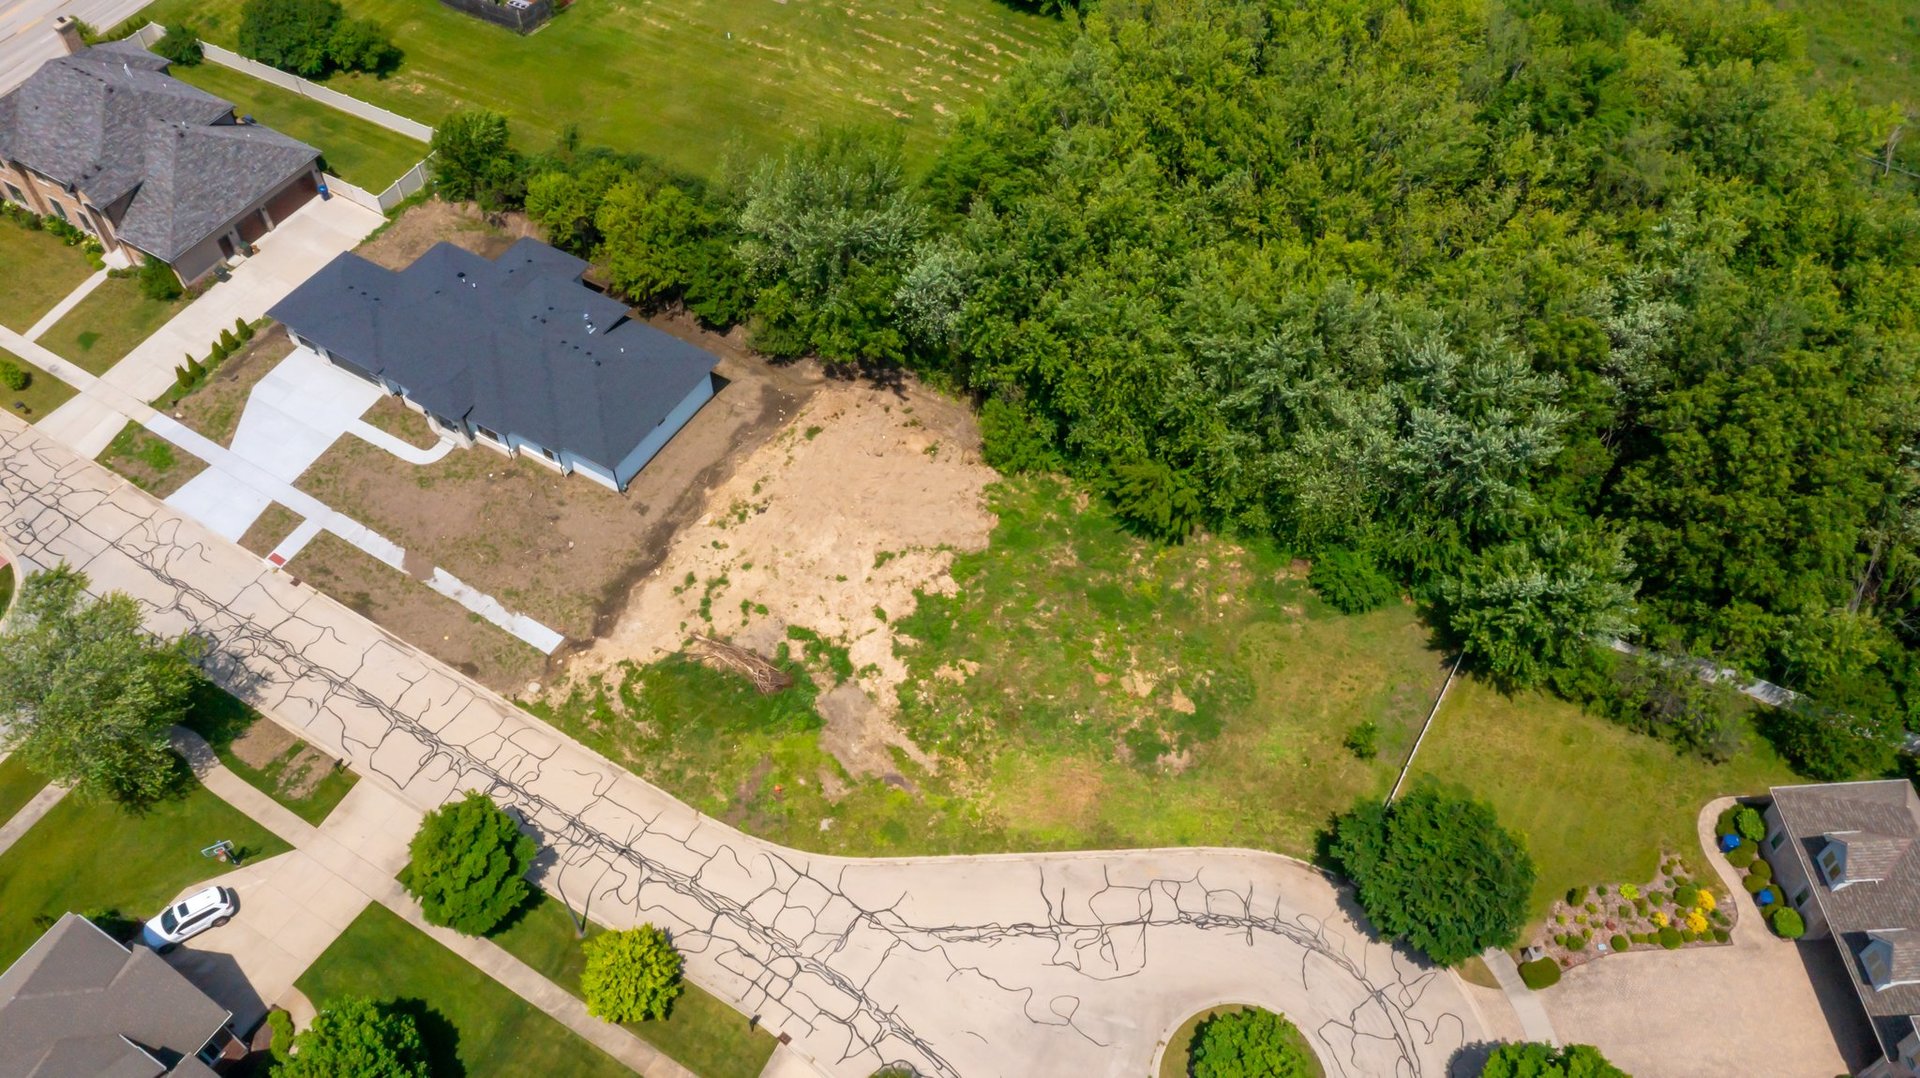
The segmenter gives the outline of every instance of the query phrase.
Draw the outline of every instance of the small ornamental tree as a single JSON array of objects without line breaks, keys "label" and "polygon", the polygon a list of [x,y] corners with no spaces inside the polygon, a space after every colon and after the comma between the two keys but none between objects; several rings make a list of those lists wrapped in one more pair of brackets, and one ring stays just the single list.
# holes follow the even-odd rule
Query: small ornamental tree
[{"label": "small ornamental tree", "polygon": [[175,65],[193,66],[203,62],[203,52],[200,40],[192,27],[176,23],[167,26],[164,34],[153,47],[152,51]]},{"label": "small ornamental tree", "polygon": [[0,385],[9,391],[18,392],[27,388],[30,383],[30,377],[24,369],[10,361],[0,360]]},{"label": "small ornamental tree", "polygon": [[1512,945],[1524,920],[1535,874],[1532,860],[1519,840],[1500,826],[1492,809],[1483,803],[1422,787],[1387,805],[1365,802],[1336,822],[1330,853],[1354,883],[1359,904],[1384,936],[1407,941],[1440,965],[1453,965],[1490,947]]},{"label": "small ornamental tree", "polygon": [[1309,583],[1325,602],[1344,613],[1359,614],[1384,606],[1398,597],[1399,589],[1392,579],[1379,569],[1369,552],[1345,548],[1332,548],[1324,551],[1314,560],[1308,576]]},{"label": "small ornamental tree", "polygon": [[1194,1078],[1305,1078],[1318,1073],[1300,1032],[1283,1017],[1268,1011],[1250,1008],[1206,1019],[1196,1030],[1191,1047],[1191,1073]]},{"label": "small ornamental tree", "polygon": [[524,164],[511,145],[508,121],[502,114],[485,110],[457,112],[443,120],[435,129],[430,143],[434,181],[442,198],[458,201],[471,200],[490,210],[514,204],[524,199]]},{"label": "small ornamental tree", "polygon": [[610,931],[594,936],[585,942],[586,966],[580,981],[590,1014],[617,1023],[665,1017],[672,1001],[681,993],[682,958],[662,930],[650,924],[626,931]]},{"label": "small ornamental tree", "polygon": [[359,997],[344,997],[318,1013],[311,1027],[293,1038],[292,1055],[274,1067],[275,1078],[339,1078],[350,1074],[356,1078],[431,1078],[427,1055],[413,1017]]},{"label": "small ornamental tree", "polygon": [[1785,939],[1792,940],[1801,938],[1805,931],[1805,923],[1800,914],[1790,907],[1782,906],[1774,911],[1770,919],[1771,925],[1776,934]]},{"label": "small ornamental tree", "polygon": [[401,874],[400,882],[421,904],[427,921],[470,935],[485,935],[528,899],[531,887],[523,876],[538,849],[535,841],[520,832],[516,821],[481,792],[475,791],[427,815],[411,843],[411,861]]},{"label": "small ornamental tree", "polygon": [[1627,1073],[1611,1063],[1596,1048],[1586,1045],[1575,1045],[1559,1048],[1536,1042],[1502,1044],[1491,1054],[1480,1073],[1480,1078],[1631,1078]]}]

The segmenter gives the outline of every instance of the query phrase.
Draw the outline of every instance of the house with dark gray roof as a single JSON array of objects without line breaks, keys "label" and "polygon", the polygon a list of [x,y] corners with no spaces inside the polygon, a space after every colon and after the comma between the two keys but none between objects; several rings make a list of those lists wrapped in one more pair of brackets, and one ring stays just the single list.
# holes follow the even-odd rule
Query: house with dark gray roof
[{"label": "house with dark gray roof", "polygon": [[466,445],[483,444],[512,456],[523,456],[621,491],[715,393],[717,357],[628,316],[627,307],[581,281],[587,262],[527,237],[492,261],[443,241],[398,273],[349,252],[338,256],[269,311],[303,347],[399,396],[444,434]]},{"label": "house with dark gray roof", "polygon": [[1765,815],[1768,830],[1761,846],[1786,902],[1802,914],[1809,939],[1831,939],[1839,954],[1883,1055],[1860,1073],[1860,1078],[1920,1078],[1920,798],[1910,781],[1890,780],[1776,787]]},{"label": "house with dark gray roof", "polygon": [[152,257],[172,266],[183,282],[192,283],[242,253],[319,191],[318,150],[261,125],[238,120],[232,103],[168,76],[168,62],[129,40],[83,48],[69,21],[60,29],[72,53],[48,61],[0,100],[0,194],[39,215],[56,216],[96,236],[106,250],[136,263]]},{"label": "house with dark gray roof", "polygon": [[124,947],[83,917],[68,912],[0,976],[0,1078],[70,1078],[83,1075],[101,1078],[210,1078],[214,1061],[245,1052],[229,1030],[230,1013],[199,990],[150,949]]}]

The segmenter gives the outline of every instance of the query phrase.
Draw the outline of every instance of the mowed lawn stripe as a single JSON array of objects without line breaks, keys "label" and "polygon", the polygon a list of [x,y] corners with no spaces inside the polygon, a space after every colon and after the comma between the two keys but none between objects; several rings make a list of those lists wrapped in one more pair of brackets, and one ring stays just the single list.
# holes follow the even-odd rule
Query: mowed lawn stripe
[{"label": "mowed lawn stripe", "polygon": [[[1016,11],[996,0],[902,0],[898,2],[798,0],[783,4],[740,4],[722,0],[689,0],[680,4],[579,4],[524,38],[426,0],[346,0],[347,12],[383,23],[406,54],[398,71],[384,79],[363,75],[335,76],[327,86],[430,124],[461,108],[487,107],[511,116],[524,149],[545,149],[572,123],[585,143],[647,153],[690,173],[712,175],[730,154],[749,162],[821,124],[901,125],[912,161],[930,157],[942,119],[976,100],[1029,52],[1066,38],[1061,21]],[[191,22],[208,41],[235,46],[242,0],[159,0],[142,14],[155,22]]]},{"label": "mowed lawn stripe", "polygon": [[251,115],[257,122],[320,149],[328,172],[375,193],[382,191],[428,154],[427,144],[238,71],[209,62],[191,66],[173,66],[173,76],[234,103],[242,115]]}]

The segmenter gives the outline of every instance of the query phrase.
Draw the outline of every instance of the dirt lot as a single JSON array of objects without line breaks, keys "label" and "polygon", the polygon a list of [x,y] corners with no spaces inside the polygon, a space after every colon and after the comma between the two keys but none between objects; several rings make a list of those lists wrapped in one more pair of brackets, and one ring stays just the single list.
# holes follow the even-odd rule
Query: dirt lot
[{"label": "dirt lot", "polygon": [[356,249],[356,253],[376,264],[395,270],[403,269],[434,245],[444,241],[489,258],[497,257],[521,237],[538,235],[536,228],[520,213],[497,215],[491,220],[470,203],[450,203],[434,199],[408,209],[382,232]]},{"label": "dirt lot", "polygon": [[283,327],[275,323],[270,329],[259,332],[245,350],[223,362],[206,384],[175,405],[172,415],[185,425],[222,445],[229,445],[252,390],[273,368],[293,350],[293,344]]},{"label": "dirt lot", "polygon": [[520,692],[529,680],[540,676],[547,659],[537,651],[445,597],[324,531],[287,564],[287,571],[485,685],[508,694]]},{"label": "dirt lot", "polygon": [[264,558],[292,533],[304,518],[279,503],[272,503],[259,516],[239,541],[242,547]]},{"label": "dirt lot", "polygon": [[890,720],[905,668],[894,655],[892,621],[914,609],[916,588],[950,593],[954,584],[947,574],[955,551],[983,548],[995,521],[984,504],[984,487],[998,476],[980,461],[978,429],[968,408],[910,383],[898,388],[832,380],[772,440],[755,452],[707,502],[705,514],[677,534],[665,559],[635,587],[625,612],[571,668],[576,675],[599,672],[624,659],[648,663],[679,650],[692,631],[722,636],[767,655],[774,653],[793,627],[819,635],[826,648],[845,647],[855,675],[845,684],[822,684],[823,744],[857,777],[891,770],[890,746],[921,756]]}]

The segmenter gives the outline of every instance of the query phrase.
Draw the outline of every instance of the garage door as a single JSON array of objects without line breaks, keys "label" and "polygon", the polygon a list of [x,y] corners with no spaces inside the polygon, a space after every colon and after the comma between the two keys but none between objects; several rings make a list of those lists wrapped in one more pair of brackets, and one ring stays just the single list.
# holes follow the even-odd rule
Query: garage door
[{"label": "garage door", "polygon": [[265,218],[260,212],[256,211],[245,216],[238,222],[237,229],[242,240],[249,244],[256,243],[268,230]]},{"label": "garage door", "polygon": [[317,188],[313,174],[309,172],[304,174],[277,193],[267,204],[267,212],[276,224],[282,222],[317,193]]}]

